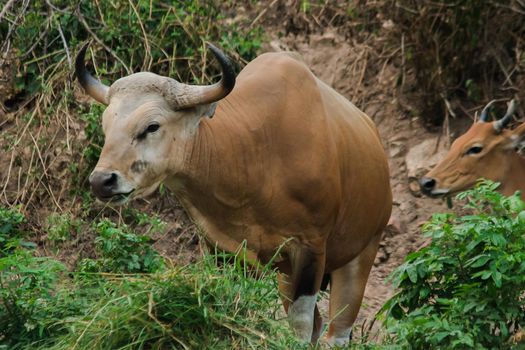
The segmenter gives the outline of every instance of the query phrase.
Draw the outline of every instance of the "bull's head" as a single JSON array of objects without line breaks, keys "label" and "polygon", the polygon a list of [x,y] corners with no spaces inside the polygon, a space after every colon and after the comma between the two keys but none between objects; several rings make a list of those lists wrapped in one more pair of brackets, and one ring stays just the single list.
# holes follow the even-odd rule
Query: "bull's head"
[{"label": "bull's head", "polygon": [[176,174],[184,162],[185,156],[184,149],[187,141],[196,132],[199,122],[203,116],[211,117],[215,109],[215,102],[225,97],[233,89],[235,82],[235,75],[230,61],[219,49],[208,43],[209,48],[220,63],[222,70],[222,78],[218,83],[208,86],[192,86],[180,83],[173,79],[146,72],[137,73],[121,78],[108,87],[90,75],[85,67],[84,60],[87,44],[80,50],[76,60],[76,75],[81,85],[89,95],[99,102],[107,105],[102,117],[102,125],[105,136],[105,142],[98,162],[89,179],[93,191],[97,198],[103,201],[122,204],[132,197],[144,196],[152,193],[167,176]]},{"label": "bull's head", "polygon": [[525,130],[523,125],[513,130],[505,129],[509,124],[517,106],[513,99],[509,104],[506,114],[500,119],[493,122],[489,121],[488,111],[494,101],[490,102],[483,110],[478,121],[474,123],[466,133],[454,141],[448,153],[442,161],[419,181],[422,192],[431,196],[440,196],[464,190],[474,185],[479,178],[485,178],[495,181],[503,182],[508,171],[511,162],[516,161],[516,150],[523,141],[523,134]]}]

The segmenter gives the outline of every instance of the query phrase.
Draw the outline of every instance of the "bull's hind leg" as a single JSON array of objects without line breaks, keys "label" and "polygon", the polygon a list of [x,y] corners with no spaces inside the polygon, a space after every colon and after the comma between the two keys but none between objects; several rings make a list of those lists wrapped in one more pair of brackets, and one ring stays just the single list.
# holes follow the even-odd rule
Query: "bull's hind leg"
[{"label": "bull's hind leg", "polygon": [[285,310],[287,310],[289,322],[297,337],[303,341],[316,341],[320,334],[322,322],[316,303],[317,294],[320,288],[324,270],[325,260],[325,252],[317,254],[305,249],[302,249],[294,252],[290,258],[290,264],[289,269],[279,267],[281,272],[279,279],[279,287],[283,300]]},{"label": "bull's hind leg", "polygon": [[350,341],[352,326],[356,318],[359,311],[364,293],[367,280],[377,252],[381,236],[379,232],[358,256],[345,265],[331,273],[329,311],[330,323],[327,336],[328,343],[335,345],[343,345]]}]

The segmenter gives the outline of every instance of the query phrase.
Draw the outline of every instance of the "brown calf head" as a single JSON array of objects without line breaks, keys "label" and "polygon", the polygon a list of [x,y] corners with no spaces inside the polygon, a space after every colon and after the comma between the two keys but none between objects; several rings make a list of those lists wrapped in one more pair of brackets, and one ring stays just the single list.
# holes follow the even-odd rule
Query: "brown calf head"
[{"label": "brown calf head", "polygon": [[509,104],[505,117],[493,122],[488,122],[488,110],[494,101],[490,103],[483,109],[479,121],[474,123],[467,132],[454,141],[448,153],[442,161],[433,169],[419,180],[422,192],[430,196],[440,196],[464,190],[474,185],[478,179],[483,178],[504,183],[511,162],[516,160],[514,154],[522,142],[525,129],[523,125],[513,130],[505,129],[518,106],[513,99]]},{"label": "brown calf head", "polygon": [[107,105],[102,117],[102,125],[105,136],[105,142],[98,162],[89,179],[93,191],[97,198],[103,201],[122,204],[132,197],[144,196],[152,193],[167,176],[177,173],[184,161],[184,146],[196,131],[200,120],[204,116],[211,117],[215,109],[215,102],[225,97],[234,88],[235,76],[230,60],[218,49],[209,43],[209,48],[220,63],[222,70],[222,77],[219,82],[210,86],[192,86],[180,83],[173,79],[146,72],[136,73],[117,80],[109,87],[92,77],[85,68],[84,61],[87,44],[80,50],[76,60],[76,76],[87,93],[96,100]]}]

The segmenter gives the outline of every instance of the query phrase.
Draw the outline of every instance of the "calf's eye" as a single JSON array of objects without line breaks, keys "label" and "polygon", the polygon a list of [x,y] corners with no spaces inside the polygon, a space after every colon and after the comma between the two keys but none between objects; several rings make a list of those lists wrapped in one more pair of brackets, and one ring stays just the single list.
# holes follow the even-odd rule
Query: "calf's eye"
[{"label": "calf's eye", "polygon": [[466,153],[467,155],[476,154],[480,153],[483,149],[483,147],[481,146],[472,146],[472,147],[468,149]]}]

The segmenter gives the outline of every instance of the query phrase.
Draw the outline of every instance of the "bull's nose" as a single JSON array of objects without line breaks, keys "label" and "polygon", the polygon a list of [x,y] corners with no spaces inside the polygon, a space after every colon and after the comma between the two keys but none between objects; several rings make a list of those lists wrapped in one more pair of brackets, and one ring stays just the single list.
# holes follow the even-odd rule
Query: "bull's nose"
[{"label": "bull's nose", "polygon": [[419,182],[422,192],[427,193],[431,193],[431,192],[434,188],[436,184],[436,180],[432,178],[426,177],[422,177]]},{"label": "bull's nose", "polygon": [[117,188],[118,182],[118,177],[117,173],[113,172],[94,171],[89,178],[90,185],[92,190],[97,197],[102,198],[108,198],[112,196]]}]

